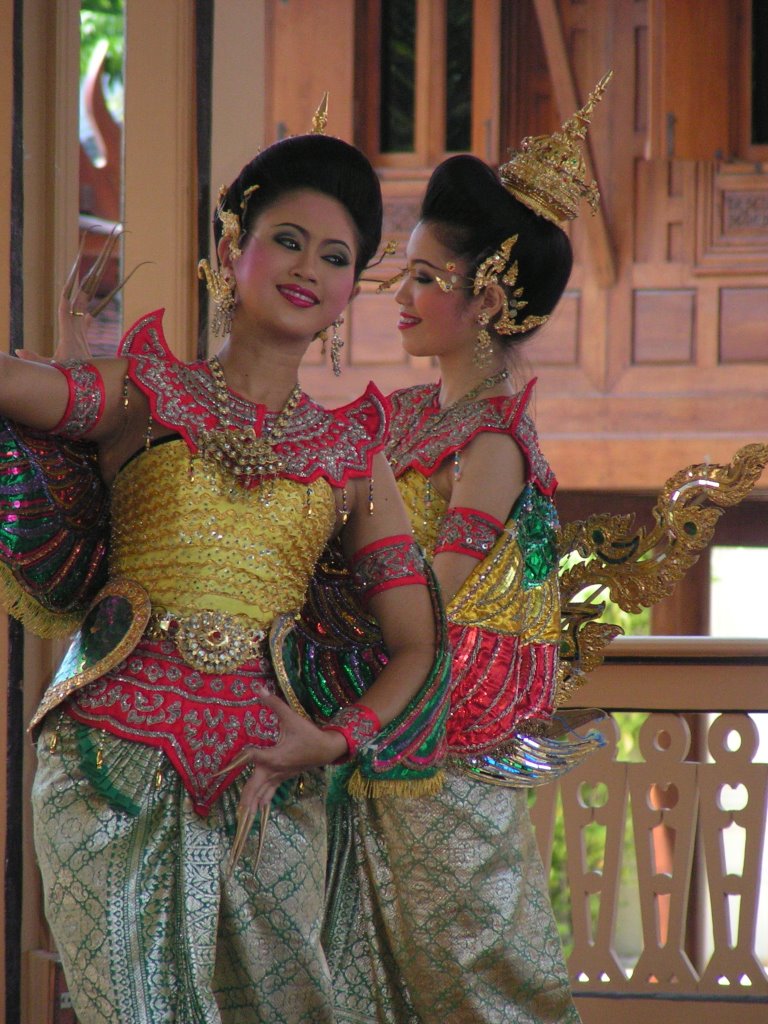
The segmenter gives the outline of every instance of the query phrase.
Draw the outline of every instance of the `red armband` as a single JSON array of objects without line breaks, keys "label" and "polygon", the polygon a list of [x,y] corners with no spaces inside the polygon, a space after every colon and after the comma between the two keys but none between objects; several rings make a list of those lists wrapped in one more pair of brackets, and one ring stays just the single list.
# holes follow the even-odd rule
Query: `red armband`
[{"label": "red armband", "polygon": [[487,556],[504,529],[504,524],[493,516],[475,509],[460,507],[452,507],[447,512],[443,519],[435,544],[434,554],[449,551],[466,555],[481,560]]},{"label": "red armband", "polygon": [[376,712],[363,704],[353,704],[342,708],[326,722],[321,724],[320,728],[327,731],[337,731],[343,735],[348,747],[348,754],[333,763],[338,764],[345,763],[355,757],[359,750],[381,731],[381,724]]},{"label": "red armband", "polygon": [[51,432],[71,440],[80,439],[97,425],[104,413],[105,395],[103,381],[101,375],[94,365],[86,362],[76,362],[65,364],[52,364],[67,378],[69,397],[66,409],[61,419]]},{"label": "red armband", "polygon": [[378,593],[393,587],[417,584],[427,584],[423,554],[411,535],[390,536],[360,549],[352,558],[352,571],[354,582],[365,604]]}]

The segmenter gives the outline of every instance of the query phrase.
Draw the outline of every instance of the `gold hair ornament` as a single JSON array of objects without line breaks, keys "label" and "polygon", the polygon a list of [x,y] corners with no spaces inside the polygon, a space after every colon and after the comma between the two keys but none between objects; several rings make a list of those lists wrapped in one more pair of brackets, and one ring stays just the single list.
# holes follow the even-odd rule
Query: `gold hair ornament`
[{"label": "gold hair ornament", "polygon": [[600,198],[597,184],[594,180],[588,183],[586,179],[586,167],[580,144],[584,141],[594,108],[601,99],[614,72],[609,71],[598,83],[585,104],[552,135],[530,136],[523,139],[520,150],[499,168],[500,179],[508,191],[534,212],[557,224],[576,218],[581,199],[586,198],[594,213]]},{"label": "gold hair ornament", "polygon": [[519,236],[513,235],[506,239],[496,251],[479,265],[473,281],[472,289],[475,296],[492,284],[498,284],[500,275],[502,284],[511,289],[511,299],[502,288],[502,310],[496,322],[492,326],[498,335],[523,334],[547,322],[550,317],[529,315],[521,322],[517,323],[518,313],[529,303],[522,299],[523,287],[515,287],[519,271],[518,260],[511,261],[511,251]]},{"label": "gold hair ornament", "polygon": [[215,308],[211,324],[211,329],[214,334],[224,336],[230,332],[235,306],[234,289],[232,283],[221,271],[212,269],[207,259],[201,259],[198,264],[198,278],[206,281],[206,287],[215,304]]},{"label": "gold hair ornament", "polygon": [[328,105],[329,93],[326,91],[323,96],[320,103],[313,116],[312,121],[311,134],[317,134],[324,135],[326,131],[328,116]]},{"label": "gold hair ornament", "polygon": [[[221,238],[229,243],[229,252],[233,261],[237,259],[243,254],[240,245],[243,234],[243,230],[239,214],[223,207],[229,191],[229,186],[222,185],[219,190],[215,216],[222,224]],[[260,187],[257,183],[244,190],[240,206],[241,212],[245,215],[250,197]]]},{"label": "gold hair ornament", "polygon": [[459,281],[462,276],[468,281],[467,275],[458,275],[456,272],[456,265],[454,261],[450,261],[445,264],[445,270],[451,277],[447,280],[436,274],[435,279],[437,284],[444,293],[449,293],[456,289],[460,288],[465,289],[469,287],[468,285],[459,285]]},{"label": "gold hair ornament", "polygon": [[[366,266],[369,271],[378,266],[388,257],[395,255],[397,252],[398,245],[397,241],[390,239],[385,244],[379,257]],[[360,281],[378,284],[376,292],[380,293],[386,290],[401,279],[404,275],[405,271],[400,271],[394,277],[384,280],[368,277],[361,277]]]}]

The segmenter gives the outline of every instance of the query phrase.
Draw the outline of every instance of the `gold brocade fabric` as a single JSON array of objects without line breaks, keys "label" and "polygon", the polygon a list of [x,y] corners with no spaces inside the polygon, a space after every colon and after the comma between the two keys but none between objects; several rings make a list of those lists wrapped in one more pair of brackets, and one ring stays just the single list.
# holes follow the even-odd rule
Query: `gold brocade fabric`
[{"label": "gold brocade fabric", "polygon": [[148,591],[154,607],[185,615],[207,610],[239,616],[258,629],[268,629],[277,614],[295,609],[302,603],[313,568],[336,522],[332,488],[322,479],[312,484],[311,515],[307,515],[307,486],[287,479],[269,480],[253,491],[240,491],[230,498],[230,483],[216,476],[198,460],[191,463],[187,445],[175,440],[159,444],[132,460],[119,474],[113,486],[112,503],[113,528],[109,575],[133,578]]},{"label": "gold brocade fabric", "polygon": [[449,771],[442,792],[426,799],[345,801],[331,803],[331,900],[327,912],[324,942],[332,974],[337,1024],[576,1024],[580,1018],[570,995],[568,979],[524,791],[493,787]]},{"label": "gold brocade fabric", "polygon": [[[450,767],[443,790],[431,797],[394,802],[388,798],[351,800],[340,793],[330,802],[329,892],[324,940],[332,976],[337,1024],[579,1024],[548,892],[547,881],[529,818],[525,790],[489,785]],[[536,576],[526,564],[525,504],[511,516],[492,550],[475,568],[446,609],[454,664],[448,743],[470,735],[492,711],[514,716],[528,684],[553,685],[560,625],[557,577],[552,565]],[[417,539],[431,559],[447,504],[422,473],[411,466],[397,480]],[[490,684],[487,703],[470,700]]]},{"label": "gold brocade fabric", "polygon": [[[553,572],[535,587],[525,588],[524,583],[524,559],[516,534],[516,524],[510,519],[504,532],[486,558],[478,564],[446,609],[449,621],[459,626],[479,626],[497,633],[518,637],[521,643],[558,643],[560,636],[560,610],[557,577]],[[439,530],[448,505],[446,501],[416,469],[407,469],[398,480],[398,486],[408,512],[416,538],[431,561]]]},{"label": "gold brocade fabric", "polygon": [[[77,723],[63,717],[55,753],[48,749],[52,724],[47,720],[38,743],[39,764],[32,795],[36,850],[42,874],[48,919],[54,932],[79,1024],[308,1024],[332,1024],[330,982],[319,936],[326,851],[325,788],[320,773],[307,773],[300,800],[295,790],[271,814],[261,858],[257,865],[258,835],[251,838],[230,878],[225,871],[236,825],[236,810],[243,780],[234,782],[203,818],[194,811],[178,775],[154,747],[104,736],[106,756],[121,767],[124,786],[137,800],[136,814],[119,813],[91,786],[81,770]],[[160,785],[152,781],[160,768]]]},{"label": "gold brocade fabric", "polygon": [[448,507],[448,502],[431,484],[430,479],[413,468],[408,468],[398,479],[398,486],[406,508],[416,540],[422,547],[428,559],[432,560],[439,529]]}]

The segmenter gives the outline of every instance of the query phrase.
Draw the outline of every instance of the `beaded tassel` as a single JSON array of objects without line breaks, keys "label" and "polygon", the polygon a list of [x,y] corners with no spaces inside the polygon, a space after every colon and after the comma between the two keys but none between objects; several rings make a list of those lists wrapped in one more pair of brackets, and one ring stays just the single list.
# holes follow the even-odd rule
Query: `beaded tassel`
[{"label": "beaded tassel", "polygon": [[49,752],[54,753],[58,746],[61,725],[63,716],[63,712],[60,712],[54,729],[49,739],[48,744]]},{"label": "beaded tassel", "polygon": [[346,486],[342,486],[342,504],[340,514],[342,525],[346,524],[349,518],[348,498]]},{"label": "beaded tassel", "polygon": [[461,478],[461,464],[460,451],[458,450],[454,453],[453,462],[454,480],[459,481]]},{"label": "beaded tassel", "polygon": [[372,475],[369,480],[368,497],[368,514],[373,516],[374,510],[374,479]]},{"label": "beaded tassel", "polygon": [[145,436],[144,448],[147,452],[150,449],[152,440],[153,430],[153,420],[150,414],[147,425]]},{"label": "beaded tassel", "polygon": [[96,770],[101,771],[104,765],[103,744],[104,738],[106,735],[106,730],[102,729],[99,738],[99,744],[96,753],[95,762]]}]

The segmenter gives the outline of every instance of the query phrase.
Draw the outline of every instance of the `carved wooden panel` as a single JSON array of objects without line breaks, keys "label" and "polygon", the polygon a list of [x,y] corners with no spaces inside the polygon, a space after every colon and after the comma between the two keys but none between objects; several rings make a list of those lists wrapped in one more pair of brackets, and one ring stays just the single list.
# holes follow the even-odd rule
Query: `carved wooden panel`
[{"label": "carved wooden panel", "polygon": [[697,193],[696,269],[699,273],[734,274],[753,272],[765,274],[768,270],[768,177],[760,164],[741,164],[723,165],[707,163],[698,168]]},{"label": "carved wooden panel", "polygon": [[727,287],[720,289],[720,359],[722,363],[747,362],[757,362],[768,363],[768,287]]},{"label": "carved wooden panel", "polygon": [[532,343],[535,350],[536,364],[543,367],[555,365],[576,367],[579,362],[581,295],[576,291],[568,291],[564,295],[547,325],[539,331]]},{"label": "carved wooden panel", "polygon": [[633,363],[638,364],[689,363],[693,361],[696,295],[692,289],[667,290],[659,289],[635,290],[634,297],[633,347]]}]

